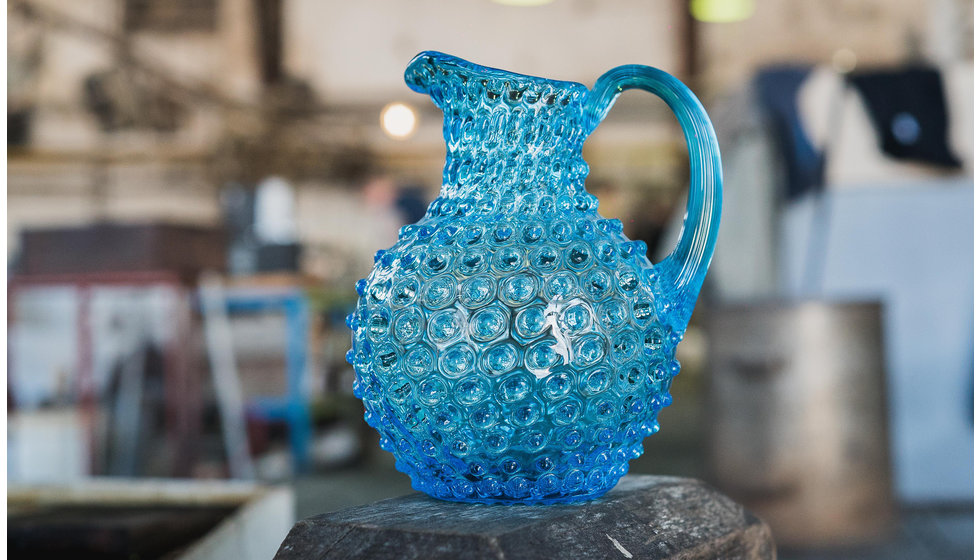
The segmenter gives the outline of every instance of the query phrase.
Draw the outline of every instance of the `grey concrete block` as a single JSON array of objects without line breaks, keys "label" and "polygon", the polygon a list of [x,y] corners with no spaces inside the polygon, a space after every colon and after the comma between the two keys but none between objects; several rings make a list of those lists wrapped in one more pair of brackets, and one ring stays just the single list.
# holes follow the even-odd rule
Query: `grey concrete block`
[{"label": "grey concrete block", "polygon": [[365,559],[526,559],[617,558],[694,560],[709,559],[775,559],[775,545],[767,525],[730,499],[698,480],[656,476],[625,476],[615,488],[598,500],[576,504],[544,506],[465,504],[439,501],[419,493],[313,517],[296,523],[276,554],[276,560]]}]

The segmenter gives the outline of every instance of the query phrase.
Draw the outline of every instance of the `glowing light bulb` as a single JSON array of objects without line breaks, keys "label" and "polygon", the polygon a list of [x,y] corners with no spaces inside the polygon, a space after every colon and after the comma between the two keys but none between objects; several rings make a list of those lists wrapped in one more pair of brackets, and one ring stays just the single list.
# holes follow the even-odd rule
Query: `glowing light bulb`
[{"label": "glowing light bulb", "polygon": [[417,117],[415,112],[412,108],[405,104],[400,102],[395,102],[387,105],[382,109],[380,118],[382,127],[384,131],[389,137],[400,140],[409,138],[415,131],[417,126]]},{"label": "glowing light bulb", "polygon": [[728,23],[740,21],[747,19],[755,12],[755,0],[691,0],[690,9],[692,16],[699,21],[709,23]]}]

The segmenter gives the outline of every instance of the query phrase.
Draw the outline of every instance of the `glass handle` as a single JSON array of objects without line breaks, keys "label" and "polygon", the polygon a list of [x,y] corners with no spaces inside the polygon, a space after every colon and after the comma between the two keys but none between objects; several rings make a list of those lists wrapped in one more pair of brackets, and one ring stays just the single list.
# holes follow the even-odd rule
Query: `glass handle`
[{"label": "glass handle", "polygon": [[590,133],[606,115],[620,93],[630,89],[640,89],[653,93],[665,101],[679,121],[685,137],[690,163],[690,186],[686,214],[677,245],[670,255],[654,266],[653,278],[668,299],[667,320],[676,332],[684,332],[708,268],[715,245],[719,226],[722,198],[722,171],[720,153],[714,129],[702,105],[689,88],[670,74],[651,67],[639,65],[627,65],[612,69],[599,78],[590,93],[585,110]]}]

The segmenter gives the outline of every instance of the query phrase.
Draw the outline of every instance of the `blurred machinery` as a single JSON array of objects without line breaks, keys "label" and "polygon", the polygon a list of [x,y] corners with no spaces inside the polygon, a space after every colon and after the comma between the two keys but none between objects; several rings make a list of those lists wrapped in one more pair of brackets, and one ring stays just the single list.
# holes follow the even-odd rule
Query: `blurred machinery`
[{"label": "blurred machinery", "polygon": [[[251,479],[249,435],[264,440],[263,430],[246,430],[246,420],[259,426],[284,423],[288,429],[291,470],[306,471],[310,464],[313,427],[310,409],[313,331],[308,283],[294,274],[263,281],[244,279],[229,287],[219,277],[216,289],[198,289],[198,280],[204,272],[224,269],[226,257],[223,231],[163,225],[136,226],[101,224],[83,228],[25,231],[20,265],[9,286],[10,374],[8,385],[12,414],[11,481],[67,480],[91,474],[189,476],[209,453],[207,427],[210,410],[218,410],[222,436],[214,446],[225,451],[232,476]],[[236,343],[231,318],[259,318],[260,338]],[[249,376],[249,356],[266,364]],[[284,317],[281,323],[260,320],[269,315]],[[35,446],[33,441],[52,441],[53,447]],[[261,357],[243,348],[263,348]],[[201,372],[212,372],[210,382]],[[202,367],[207,356],[211,367]]]},{"label": "blurred machinery", "polygon": [[891,483],[881,306],[877,304],[804,302],[796,304],[770,303],[759,305],[734,305],[714,309],[709,317],[711,375],[708,392],[710,478],[770,524],[781,545],[801,547],[865,543],[883,538],[892,527],[894,513]]}]

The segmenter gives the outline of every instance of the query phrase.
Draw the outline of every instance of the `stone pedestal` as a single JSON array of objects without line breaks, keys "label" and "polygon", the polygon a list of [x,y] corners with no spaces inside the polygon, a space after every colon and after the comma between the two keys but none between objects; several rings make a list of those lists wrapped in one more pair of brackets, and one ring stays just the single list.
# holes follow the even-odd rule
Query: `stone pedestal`
[{"label": "stone pedestal", "polygon": [[419,493],[313,517],[296,523],[276,554],[276,560],[366,559],[543,559],[547,558],[728,559],[775,559],[775,545],[767,525],[730,499],[698,480],[657,476],[625,476],[615,488],[598,500],[570,505],[544,506],[464,504],[440,501]]}]

